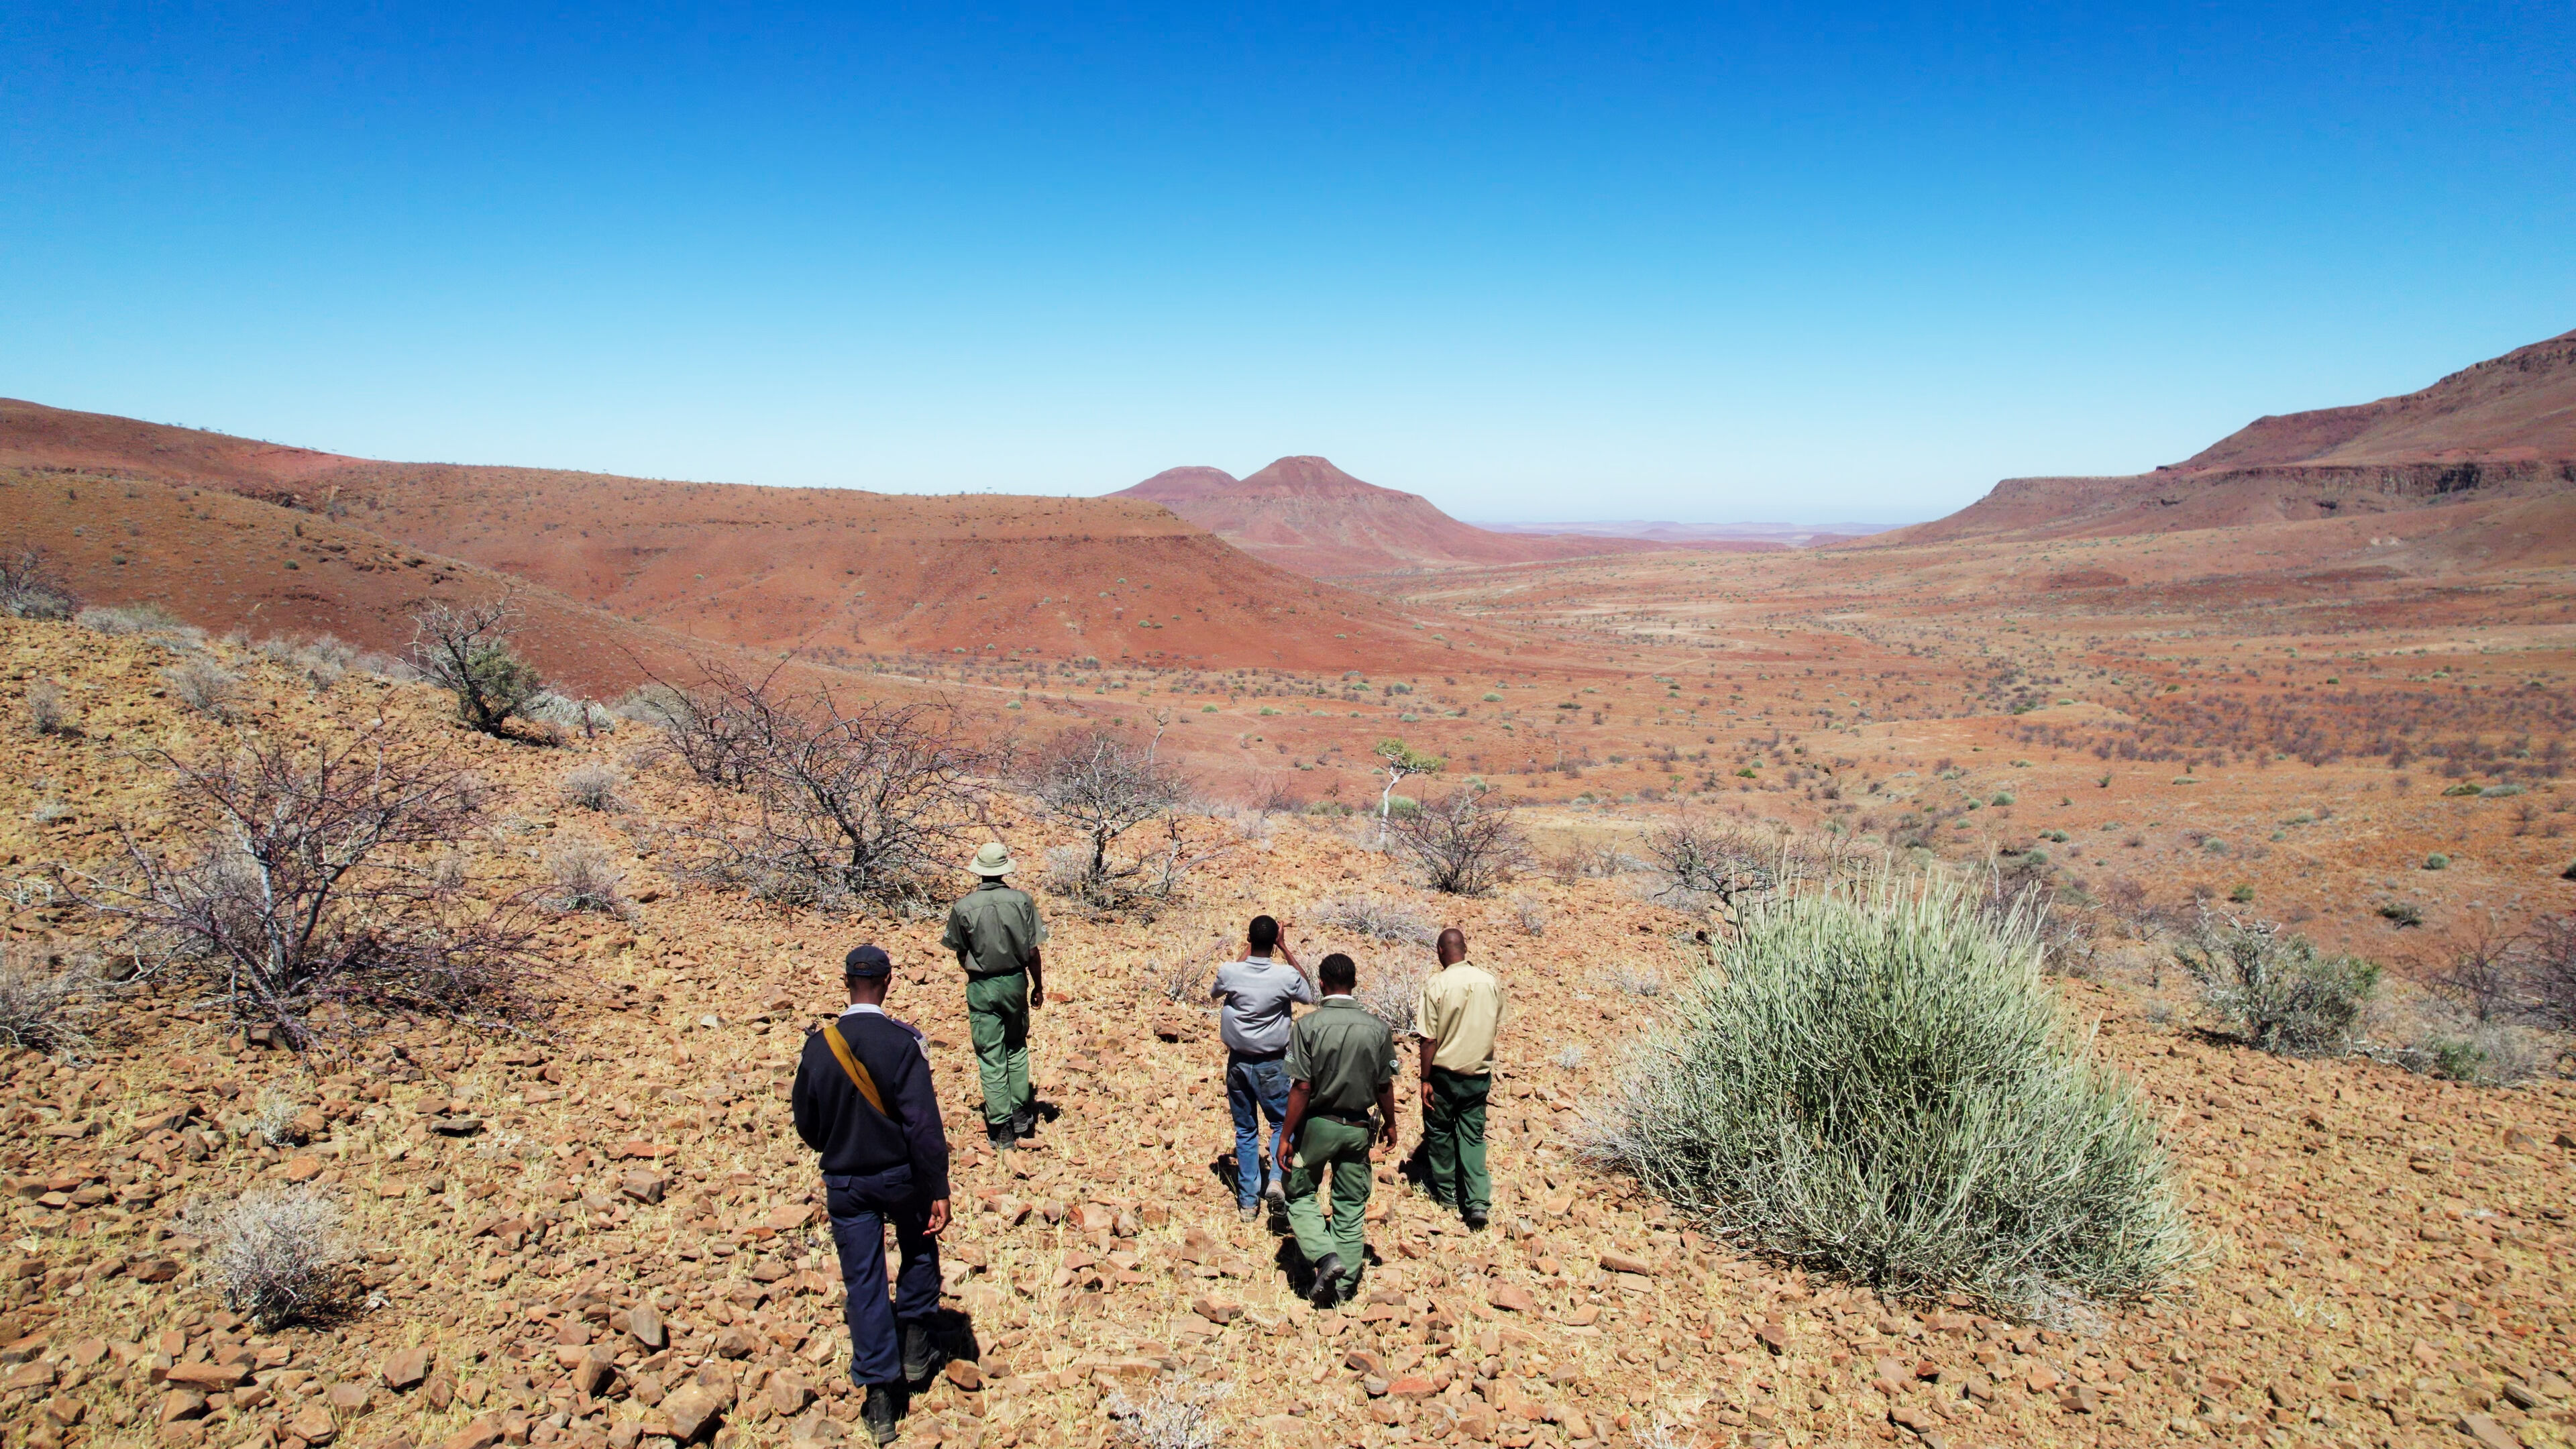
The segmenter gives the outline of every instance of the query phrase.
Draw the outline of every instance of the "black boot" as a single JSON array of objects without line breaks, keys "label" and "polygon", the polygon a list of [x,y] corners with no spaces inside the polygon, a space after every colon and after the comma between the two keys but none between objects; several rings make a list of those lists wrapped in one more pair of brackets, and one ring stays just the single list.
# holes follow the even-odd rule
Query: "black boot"
[{"label": "black boot", "polygon": [[988,1126],[988,1144],[994,1151],[1011,1150],[1016,1147],[1016,1135],[1008,1123],[1001,1126]]},{"label": "black boot", "polygon": [[1031,1103],[1020,1108],[1013,1113],[1010,1123],[1010,1129],[1014,1138],[1025,1138],[1035,1135],[1039,1119],[1035,1104]]},{"label": "black boot", "polygon": [[904,1324],[902,1336],[902,1371],[907,1382],[917,1384],[927,1379],[937,1365],[937,1351],[931,1332],[926,1325],[918,1323]]},{"label": "black boot", "polygon": [[879,1384],[868,1386],[862,1412],[863,1421],[879,1446],[891,1444],[898,1435],[898,1409],[893,1386]]},{"label": "black boot", "polygon": [[1310,1300],[1318,1309],[1333,1307],[1339,1300],[1343,1265],[1337,1253],[1328,1252],[1315,1266],[1315,1280],[1310,1291]]}]

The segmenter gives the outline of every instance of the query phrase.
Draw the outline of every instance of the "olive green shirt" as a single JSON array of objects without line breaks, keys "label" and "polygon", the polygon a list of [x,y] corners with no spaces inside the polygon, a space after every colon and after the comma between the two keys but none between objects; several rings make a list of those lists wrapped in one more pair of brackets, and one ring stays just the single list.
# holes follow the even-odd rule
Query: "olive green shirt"
[{"label": "olive green shirt", "polygon": [[965,953],[968,974],[978,977],[1005,975],[1024,970],[1048,935],[1031,896],[996,879],[989,879],[952,905],[941,944],[952,953]]},{"label": "olive green shirt", "polygon": [[1285,1067],[1292,1081],[1309,1083],[1308,1113],[1353,1121],[1366,1121],[1382,1090],[1390,1086],[1398,1067],[1391,1033],[1382,1021],[1347,995],[1327,995],[1317,1009],[1297,1020],[1291,1032]]}]

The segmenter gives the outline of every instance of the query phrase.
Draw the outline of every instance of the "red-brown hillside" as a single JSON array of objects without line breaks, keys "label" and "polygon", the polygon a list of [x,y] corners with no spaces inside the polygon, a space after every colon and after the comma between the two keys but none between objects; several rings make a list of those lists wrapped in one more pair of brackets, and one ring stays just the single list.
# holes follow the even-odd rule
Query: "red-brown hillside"
[{"label": "red-brown hillside", "polygon": [[104,604],[159,603],[183,622],[220,634],[238,629],[255,638],[333,635],[362,647],[399,655],[413,636],[409,612],[427,600],[472,601],[513,593],[523,614],[520,646],[563,692],[611,698],[640,680],[638,664],[685,675],[687,657],[708,652],[707,645],[601,612],[564,595],[436,552],[413,548],[341,521],[244,497],[224,489],[146,479],[0,469],[0,545],[41,547],[85,599]]},{"label": "red-brown hillside", "polygon": [[2184,462],[2132,477],[2003,479],[1985,498],[1954,515],[1868,541],[1874,544],[1930,542],[1999,535],[2041,538],[2165,532],[2375,514],[2432,506],[2465,507],[2459,523],[2467,529],[2489,512],[2576,486],[2576,332],[2569,332],[2456,372],[2422,391],[2353,406],[2261,418]]},{"label": "red-brown hillside", "polygon": [[[0,458],[31,468],[73,468],[193,484],[328,515],[373,541],[350,545],[355,554],[388,546],[447,557],[531,583],[631,622],[717,643],[765,648],[806,646],[826,659],[867,652],[930,650],[1332,670],[1422,668],[1494,635],[1433,614],[1416,617],[1247,556],[1146,500],[914,495],[673,482],[535,469],[372,462],[25,403],[0,409]],[[212,589],[208,607],[236,613],[257,603],[227,572],[220,581],[176,574],[153,595]],[[294,582],[314,611],[401,610],[367,590],[345,602],[318,582],[322,574]]]},{"label": "red-brown hillside", "polygon": [[1454,520],[1419,495],[1377,486],[1353,477],[1321,457],[1291,455],[1239,480],[1211,466],[1170,469],[1109,497],[1154,501],[1228,542],[1305,575],[1330,578],[1409,570],[1502,564],[1643,551],[1663,545],[1633,539],[1497,533]]}]

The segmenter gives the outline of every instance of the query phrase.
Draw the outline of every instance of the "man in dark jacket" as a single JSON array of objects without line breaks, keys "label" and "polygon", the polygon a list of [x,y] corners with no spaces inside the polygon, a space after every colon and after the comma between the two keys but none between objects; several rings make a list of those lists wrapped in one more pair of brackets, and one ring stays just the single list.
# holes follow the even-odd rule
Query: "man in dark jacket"
[{"label": "man in dark jacket", "polygon": [[[940,1277],[935,1240],[949,1221],[949,1154],[921,1033],[883,1012],[892,969],[889,955],[875,945],[861,945],[844,959],[849,1006],[832,1024],[807,1036],[793,1092],[793,1112],[799,1134],[820,1156],[830,1218],[846,1288],[846,1318],[853,1342],[852,1381],[865,1390],[863,1417],[880,1446],[896,1438],[899,1387],[926,1379],[936,1365],[929,1323],[939,1303]],[[902,1260],[889,1303],[883,1233],[889,1224],[895,1229]]]}]

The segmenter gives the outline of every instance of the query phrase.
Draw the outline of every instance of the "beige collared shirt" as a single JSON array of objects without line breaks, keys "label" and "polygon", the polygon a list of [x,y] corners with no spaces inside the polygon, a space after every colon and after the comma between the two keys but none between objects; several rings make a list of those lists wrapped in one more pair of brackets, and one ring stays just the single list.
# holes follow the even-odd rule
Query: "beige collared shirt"
[{"label": "beige collared shirt", "polygon": [[1505,1017],[1505,1003],[1496,977],[1469,961],[1461,961],[1427,978],[1417,1008],[1415,1034],[1434,1043],[1433,1066],[1464,1075],[1490,1075],[1499,1028]]}]

